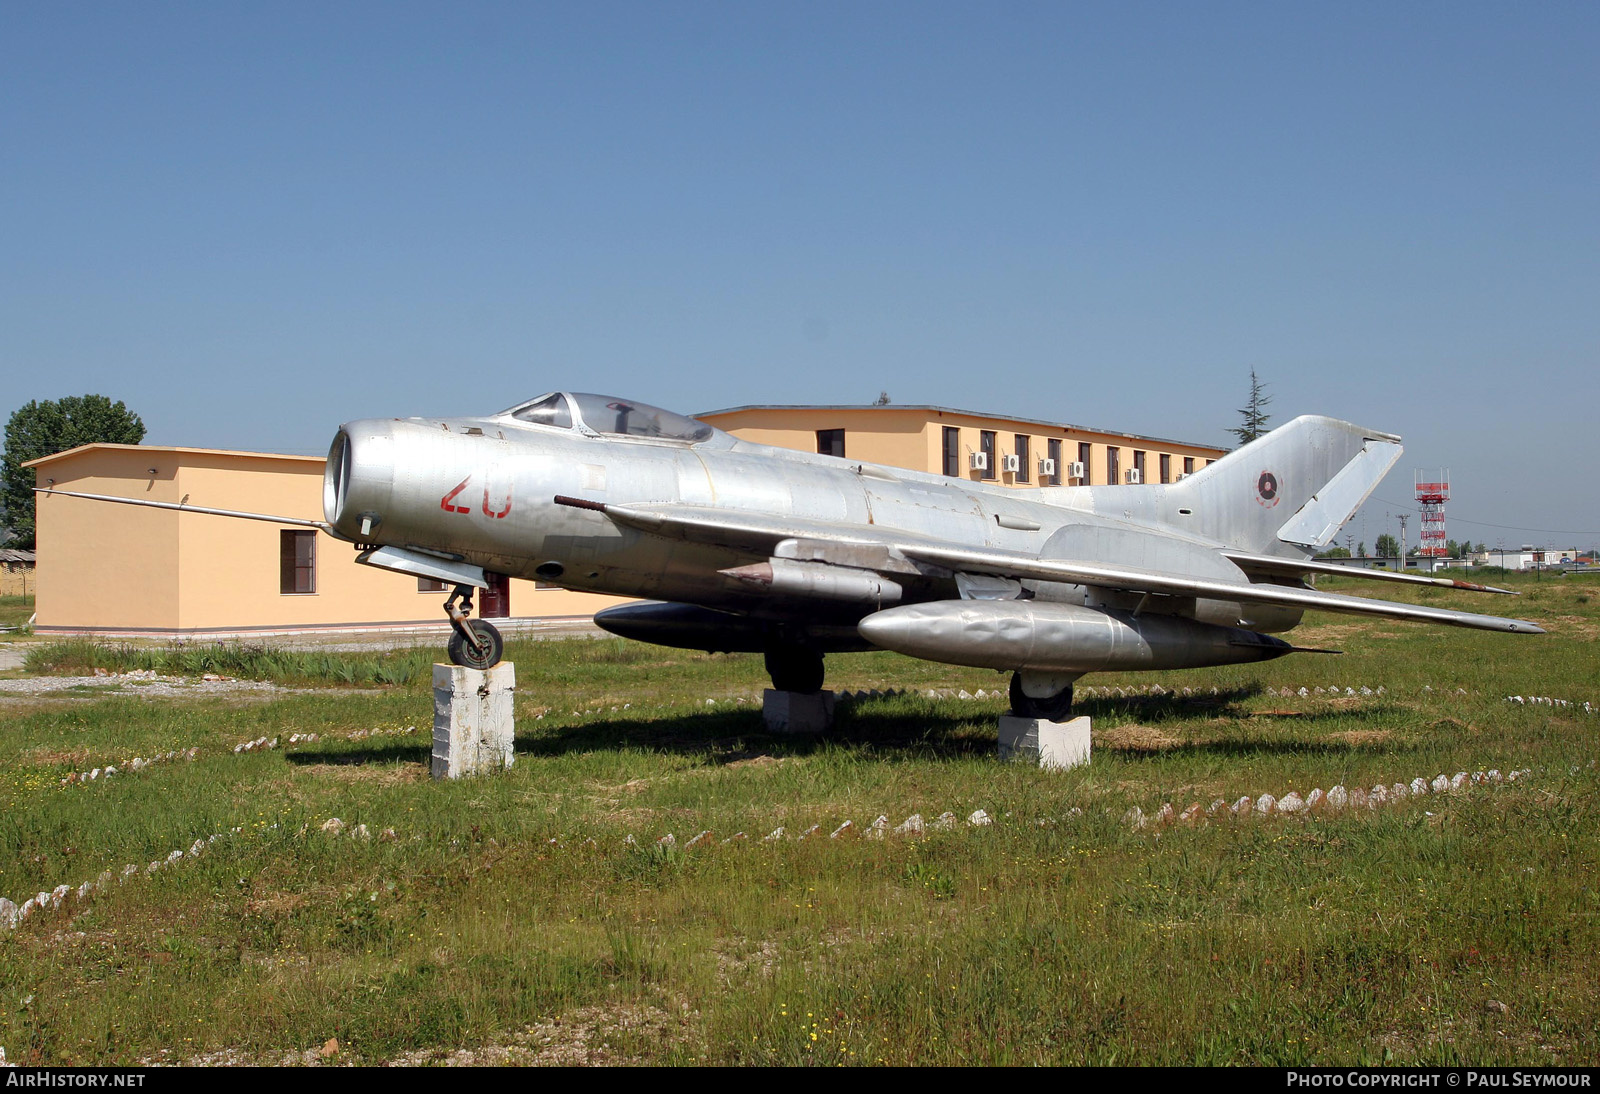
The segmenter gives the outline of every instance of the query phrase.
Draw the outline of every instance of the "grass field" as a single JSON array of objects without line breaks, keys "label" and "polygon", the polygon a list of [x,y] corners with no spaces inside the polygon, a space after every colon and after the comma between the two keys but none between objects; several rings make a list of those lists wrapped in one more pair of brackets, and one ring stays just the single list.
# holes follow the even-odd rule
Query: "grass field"
[{"label": "grass field", "polygon": [[[109,677],[69,693],[0,696],[0,894],[15,901],[136,865],[139,871],[0,932],[0,1044],[11,1062],[610,1062],[752,1064],[1593,1063],[1600,1054],[1597,758],[1600,607],[1577,581],[1512,579],[1519,601],[1423,589],[1411,599],[1533,618],[1552,633],[1531,638],[1317,615],[1293,635],[1299,644],[1348,650],[1232,669],[1085,678],[1095,688],[1162,686],[1179,694],[1084,698],[1096,730],[1093,764],[1059,774],[994,759],[1005,677],[880,654],[829,657],[830,687],[912,692],[843,705],[836,732],[824,740],[774,738],[761,728],[761,662],[590,639],[516,644],[518,763],[504,775],[446,784],[428,780],[431,651],[293,657],[241,649],[214,654],[235,670],[296,688],[209,698],[156,698],[136,679]],[[1132,827],[1127,810],[1382,784],[1489,770],[1530,772],[1516,780],[1333,813]],[[136,667],[162,650],[118,652],[34,643],[30,672]],[[916,812],[931,824],[923,836],[861,837],[880,814],[895,826]],[[924,698],[929,687],[986,691],[973,700]],[[128,760],[197,751],[128,771]],[[115,777],[62,781],[113,764]],[[264,736],[279,748],[233,752]]]},{"label": "grass field", "polygon": [[[17,595],[0,596],[0,628],[19,628],[25,625],[34,612],[34,596]],[[12,632],[0,631],[0,638],[9,637]]]}]

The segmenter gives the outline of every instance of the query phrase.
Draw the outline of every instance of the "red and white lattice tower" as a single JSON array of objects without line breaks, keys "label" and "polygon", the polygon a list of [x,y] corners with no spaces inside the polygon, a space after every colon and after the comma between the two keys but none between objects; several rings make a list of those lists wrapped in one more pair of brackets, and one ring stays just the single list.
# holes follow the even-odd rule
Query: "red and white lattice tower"
[{"label": "red and white lattice tower", "polygon": [[1431,557],[1447,557],[1445,513],[1444,503],[1449,500],[1448,469],[1434,471],[1415,471],[1415,496],[1421,509],[1419,555]]}]

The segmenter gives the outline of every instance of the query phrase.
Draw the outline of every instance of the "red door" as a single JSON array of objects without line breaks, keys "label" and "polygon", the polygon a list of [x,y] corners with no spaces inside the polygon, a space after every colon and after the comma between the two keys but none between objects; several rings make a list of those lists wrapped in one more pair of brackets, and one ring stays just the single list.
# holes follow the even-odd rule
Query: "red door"
[{"label": "red door", "polygon": [[509,578],[505,575],[487,572],[488,588],[480,591],[479,617],[485,619],[510,617]]}]

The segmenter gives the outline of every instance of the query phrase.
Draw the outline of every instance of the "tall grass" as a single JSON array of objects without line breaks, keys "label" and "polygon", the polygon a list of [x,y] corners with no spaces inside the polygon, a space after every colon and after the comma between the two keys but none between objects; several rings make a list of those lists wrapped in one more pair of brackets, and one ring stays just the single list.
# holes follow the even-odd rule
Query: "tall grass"
[{"label": "tall grass", "polygon": [[112,673],[149,670],[162,675],[190,677],[208,674],[288,684],[403,685],[427,678],[437,654],[418,649],[369,654],[297,650],[247,643],[173,644],[162,647],[109,644],[85,638],[73,638],[40,644],[27,650],[25,668],[35,674],[79,674],[101,670]]}]

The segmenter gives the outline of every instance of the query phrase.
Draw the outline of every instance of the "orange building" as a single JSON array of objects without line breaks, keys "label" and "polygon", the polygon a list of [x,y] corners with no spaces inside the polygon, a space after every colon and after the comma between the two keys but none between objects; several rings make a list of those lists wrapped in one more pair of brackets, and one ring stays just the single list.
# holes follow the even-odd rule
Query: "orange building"
[{"label": "orange building", "polygon": [[[447,592],[441,585],[355,563],[355,548],[315,530],[278,528],[269,523],[39,494],[36,527],[37,633],[210,635],[425,626],[443,631],[448,625],[441,607]],[[324,458],[187,448],[95,443],[30,462],[42,487],[322,520]],[[486,617],[511,621],[587,619],[596,611],[622,600],[510,579],[477,605]]]},{"label": "orange building", "polygon": [[1226,449],[1034,419],[988,415],[929,405],[840,405],[836,406],[745,406],[699,414],[698,418],[742,438],[761,443],[1015,487],[1173,482],[1221,457]]},{"label": "orange building", "polygon": [[[445,630],[442,586],[355,563],[353,547],[315,530],[40,494],[37,513],[36,630],[42,633],[217,635],[417,626]],[[1223,455],[1223,449],[1035,420],[990,416],[936,406],[746,406],[704,414],[701,419],[745,440],[1009,486],[1065,485],[1171,481]],[[95,444],[31,461],[40,487],[322,520],[324,458],[174,447]],[[479,597],[479,614],[511,623],[586,619],[622,598],[572,592],[516,578]]]}]

